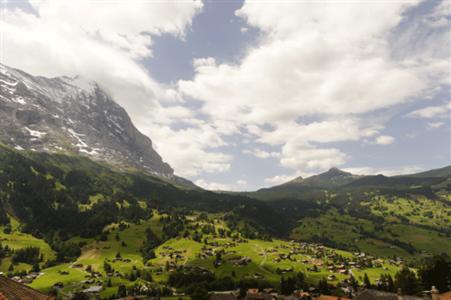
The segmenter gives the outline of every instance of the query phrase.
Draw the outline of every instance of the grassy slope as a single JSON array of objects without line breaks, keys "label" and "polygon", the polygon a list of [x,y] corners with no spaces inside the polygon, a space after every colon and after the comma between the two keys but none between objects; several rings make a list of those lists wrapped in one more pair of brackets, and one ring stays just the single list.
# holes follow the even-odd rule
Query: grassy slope
[{"label": "grassy slope", "polygon": [[[55,253],[46,242],[41,239],[36,238],[29,234],[24,233],[20,232],[20,225],[15,219],[11,219],[11,226],[12,232],[8,234],[4,233],[5,226],[0,226],[0,242],[3,246],[7,246],[13,249],[19,249],[27,247],[39,247],[43,255],[44,261],[54,259],[55,257]],[[1,261],[0,267],[0,271],[6,273],[11,263],[11,258],[7,257]],[[24,263],[21,263],[13,268],[15,271],[30,270],[32,266]]]},{"label": "grassy slope", "polygon": [[322,212],[319,217],[306,217],[299,221],[299,225],[292,231],[291,238],[302,240],[313,240],[317,237],[325,237],[341,247],[353,247],[362,251],[379,255],[389,256],[394,255],[408,257],[413,256],[390,241],[398,240],[415,247],[419,252],[437,254],[445,252],[451,255],[451,238],[440,231],[448,229],[451,222],[451,207],[445,204],[447,197],[443,197],[443,202],[429,199],[423,196],[400,197],[375,195],[368,201],[360,202],[361,207],[369,208],[372,214],[385,219],[382,224],[362,218],[354,217],[346,213],[340,213],[334,208]]},{"label": "grassy slope", "polygon": [[[34,281],[30,286],[43,290],[49,290],[54,283],[61,282],[65,283],[64,293],[78,289],[86,288],[90,285],[80,283],[88,273],[84,270],[87,265],[91,265],[93,269],[102,273],[103,277],[98,279],[99,284],[106,282],[106,275],[103,270],[103,260],[112,260],[119,251],[122,257],[130,259],[131,263],[121,262],[111,263],[116,270],[124,274],[130,272],[134,266],[151,270],[155,281],[161,283],[166,281],[169,273],[165,268],[166,262],[171,261],[168,255],[169,249],[182,250],[183,258],[176,261],[177,265],[196,266],[205,268],[210,270],[220,277],[225,276],[232,276],[232,271],[234,271],[236,278],[253,277],[257,274],[261,275],[276,285],[280,280],[280,276],[276,272],[276,268],[293,268],[293,272],[302,271],[306,273],[311,281],[316,281],[333,273],[329,272],[325,266],[320,267],[319,272],[310,272],[306,269],[318,263],[327,263],[327,259],[322,257],[316,258],[306,253],[294,255],[295,261],[283,260],[277,263],[275,259],[279,253],[287,254],[293,246],[290,242],[279,240],[268,241],[258,240],[245,240],[246,242],[238,242],[233,247],[225,248],[224,244],[233,242],[231,238],[219,238],[213,239],[212,235],[203,236],[220,243],[218,247],[209,246],[215,251],[222,249],[227,250],[223,258],[225,263],[215,269],[213,262],[215,257],[204,259],[199,258],[203,244],[187,238],[175,238],[167,241],[156,249],[156,258],[149,261],[145,267],[139,251],[146,228],[150,227],[157,235],[161,235],[160,215],[155,213],[152,219],[135,224],[130,224],[129,228],[120,231],[116,223],[107,227],[110,231],[107,241],[97,241],[93,239],[72,238],[73,242],[85,241],[87,245],[83,248],[82,254],[75,263],[82,263],[84,268],[75,268],[70,264],[64,264],[42,270],[44,274]],[[399,267],[384,261],[383,267],[360,270],[354,269],[354,275],[361,280],[365,271],[373,281],[378,279],[381,273],[395,273]],[[15,237],[22,236],[21,246],[34,245],[41,247],[48,257],[52,257],[53,253],[43,241],[27,235],[23,235],[15,231],[11,236]],[[122,278],[112,277],[113,287],[105,289],[101,294],[105,297],[115,293],[119,284],[133,285],[134,283]],[[235,266],[229,260],[238,256],[247,256],[253,259],[251,263],[245,266]],[[216,228],[226,228],[226,225],[215,217],[209,216],[216,219],[205,222],[192,221],[193,223],[204,224],[209,222],[214,223]],[[353,254],[345,251],[335,250],[340,256],[352,258]],[[277,249],[278,253],[269,253],[268,249]],[[348,276],[336,274],[338,280]],[[61,275],[60,271],[67,271],[68,275]],[[164,270],[161,275],[157,275],[160,268]],[[120,237],[120,242],[115,239],[117,233]],[[127,247],[121,246],[121,241],[126,243]],[[309,263],[302,263],[306,259]]]}]

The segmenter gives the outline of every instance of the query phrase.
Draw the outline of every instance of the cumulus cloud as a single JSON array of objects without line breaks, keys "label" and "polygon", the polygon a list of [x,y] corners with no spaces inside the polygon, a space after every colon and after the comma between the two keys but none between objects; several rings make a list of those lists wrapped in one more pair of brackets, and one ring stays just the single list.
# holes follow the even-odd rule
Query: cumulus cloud
[{"label": "cumulus cloud", "polygon": [[200,179],[195,181],[195,184],[207,190],[216,191],[228,191],[232,190],[232,186],[231,185],[214,182],[209,182],[203,179]]},{"label": "cumulus cloud", "polygon": [[395,138],[391,136],[385,135],[380,135],[382,136],[378,136],[375,140],[375,143],[381,145],[386,145],[393,144],[395,140]]},{"label": "cumulus cloud", "polygon": [[273,185],[279,185],[287,182],[295,178],[295,176],[293,175],[275,175],[277,176],[269,177],[264,179],[264,182]]},{"label": "cumulus cloud", "polygon": [[449,103],[444,105],[436,106],[430,106],[426,107],[413,111],[406,115],[409,117],[416,118],[448,118],[450,113],[451,107],[451,102]]},{"label": "cumulus cloud", "polygon": [[271,158],[276,158],[280,156],[280,153],[278,152],[270,152],[256,148],[254,149],[247,149],[243,150],[243,153],[246,154],[252,155],[256,157],[264,159]]},{"label": "cumulus cloud", "polygon": [[236,13],[247,20],[250,25],[257,27],[266,33],[266,37],[260,45],[251,49],[239,64],[218,64],[212,59],[195,65],[197,73],[193,81],[179,81],[180,89],[187,94],[205,101],[204,110],[221,118],[233,118],[258,124],[283,120],[309,114],[337,114],[362,113],[404,102],[428,88],[427,76],[418,70],[418,65],[402,61],[392,61],[386,39],[390,29],[394,28],[402,19],[402,14],[413,2],[406,3],[400,2],[376,2],[371,4],[342,3],[322,5],[310,3],[284,2],[274,5],[270,2],[249,1]]},{"label": "cumulus cloud", "polygon": [[300,142],[296,141],[292,142],[287,142],[282,148],[282,156],[280,161],[281,165],[287,168],[301,170],[324,170],[334,166],[342,165],[348,159],[348,155],[335,148],[321,148]]},{"label": "cumulus cloud", "polygon": [[195,126],[182,127],[179,129],[174,129],[169,125],[154,122],[159,117],[155,116],[154,118],[150,117],[149,123],[144,126],[145,133],[152,137],[155,141],[160,141],[156,146],[158,152],[163,154],[175,169],[178,175],[191,178],[204,173],[215,173],[229,171],[233,157],[217,150],[218,147],[225,146],[226,143],[212,126],[206,123],[196,119],[198,121]]},{"label": "cumulus cloud", "polygon": [[244,180],[237,180],[234,184],[230,184],[214,182],[210,182],[204,179],[199,179],[195,181],[195,184],[205,189],[213,191],[231,191],[242,190],[247,184],[248,183]]},{"label": "cumulus cloud", "polygon": [[[178,90],[155,81],[149,72],[141,66],[139,60],[152,55],[152,38],[162,34],[170,34],[179,38],[183,38],[195,15],[201,11],[203,5],[201,1],[106,1],[68,1],[45,0],[31,2],[35,13],[18,10],[6,10],[0,22],[3,39],[2,43],[1,62],[37,75],[51,76],[72,75],[80,75],[97,82],[112,95],[115,100],[125,108],[139,129],[153,139],[154,145],[180,175],[190,177],[205,172],[224,172],[230,168],[231,157],[212,149],[225,144],[213,127],[204,123],[194,111],[181,105],[183,101]],[[183,124],[182,129],[175,129],[174,123]]]},{"label": "cumulus cloud", "polygon": [[296,171],[296,172],[289,174],[283,174],[265,178],[264,181],[266,183],[270,186],[279,185],[290,181],[298,177],[305,178],[315,175],[315,173],[309,172]]},{"label": "cumulus cloud", "polygon": [[428,128],[431,129],[436,129],[441,127],[446,123],[442,122],[428,122],[427,125]]},{"label": "cumulus cloud", "polygon": [[[198,1],[185,2],[177,1],[153,2],[138,1],[124,2],[117,1],[113,2],[90,1],[86,0],[72,1],[43,0],[31,2],[35,13],[18,10],[6,10],[0,21],[3,39],[2,48],[2,62],[35,74],[47,76],[80,75],[96,81],[111,91],[117,101],[124,106],[132,113],[139,113],[138,105],[149,105],[157,100],[176,95],[167,92],[167,88],[156,82],[140,65],[137,60],[151,55],[152,36],[160,35],[164,33],[183,36],[193,17],[202,7],[202,3]],[[29,55],[32,48],[34,55]]]},{"label": "cumulus cloud", "polygon": [[[193,79],[179,81],[178,86],[181,93],[203,101],[202,111],[211,117],[212,122],[219,128],[224,124],[234,124],[235,134],[241,134],[243,127],[258,143],[281,146],[279,158],[281,165],[290,168],[300,168],[304,171],[318,170],[345,163],[349,156],[338,148],[320,144],[336,142],[357,141],[377,135],[384,126],[358,116],[430,96],[436,92],[436,84],[447,81],[447,58],[429,51],[421,56],[416,51],[402,57],[394,54],[405,44],[397,43],[396,49],[392,48],[393,34],[404,18],[407,10],[417,5],[420,1],[378,1],[361,3],[355,2],[346,3],[333,1],[324,3],[290,1],[277,3],[264,1],[247,1],[235,14],[246,20],[249,26],[259,29],[263,35],[258,44],[250,48],[240,61],[232,63],[217,63],[214,58],[202,58],[194,61],[195,75]],[[245,150],[260,158],[277,157],[265,151]],[[378,144],[388,144],[394,141],[393,137],[380,136],[375,139]]]},{"label": "cumulus cloud", "polygon": [[247,181],[246,180],[240,179],[241,180],[237,180],[236,184],[239,186],[246,186],[247,185]]},{"label": "cumulus cloud", "polygon": [[[306,174],[345,164],[352,157],[341,149],[339,143],[352,141],[371,140],[379,144],[391,144],[394,137],[380,135],[386,122],[368,117],[372,113],[398,105],[432,97],[449,83],[449,10],[444,10],[445,0],[408,28],[399,29],[409,10],[417,5],[419,1],[387,1],[355,2],[329,1],[322,3],[311,1],[246,1],[235,14],[246,22],[240,31],[250,35],[256,28],[260,35],[255,45],[250,45],[241,57],[232,62],[216,61],[214,57],[201,57],[193,60],[195,75],[191,80],[179,80],[175,86],[164,85],[155,80],[150,71],[143,68],[139,60],[151,56],[155,36],[169,34],[183,40],[193,18],[203,9],[201,1],[74,1],[45,0],[33,2],[35,13],[7,10],[0,22],[3,39],[2,62],[35,74],[50,76],[67,75],[80,75],[96,81],[113,95],[114,99],[126,109],[139,129],[151,137],[156,148],[181,176],[202,178],[203,174],[230,171],[234,156],[224,153],[224,148],[232,146],[228,137],[250,144],[244,153],[264,159],[273,158],[295,175]],[[446,118],[450,105],[426,108],[410,113],[409,117],[430,118]],[[238,182],[231,184],[211,183],[199,178],[199,185],[213,189],[231,189],[245,185]],[[201,102],[200,108],[189,106],[187,100],[192,98]],[[269,183],[288,178],[280,175],[264,180]],[[440,127],[442,122],[431,122],[430,128]]]}]

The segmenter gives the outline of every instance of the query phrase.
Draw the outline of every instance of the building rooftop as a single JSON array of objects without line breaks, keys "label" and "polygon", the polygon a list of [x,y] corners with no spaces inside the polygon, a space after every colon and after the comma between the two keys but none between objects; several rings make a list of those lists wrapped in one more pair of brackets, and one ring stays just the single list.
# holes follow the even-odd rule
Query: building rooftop
[{"label": "building rooftop", "polygon": [[19,283],[8,278],[4,276],[0,275],[0,299],[3,300],[49,300],[54,298],[42,293],[27,286]]}]

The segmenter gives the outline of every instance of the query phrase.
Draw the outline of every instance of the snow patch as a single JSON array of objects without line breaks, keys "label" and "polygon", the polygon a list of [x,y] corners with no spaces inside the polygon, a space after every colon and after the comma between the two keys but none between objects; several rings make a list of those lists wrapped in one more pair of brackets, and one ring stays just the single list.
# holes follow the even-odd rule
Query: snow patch
[{"label": "snow patch", "polygon": [[29,135],[30,135],[36,138],[41,138],[47,134],[46,132],[36,131],[38,130],[33,130],[27,127],[23,128],[27,131],[28,131]]},{"label": "snow patch", "polygon": [[27,102],[23,99],[25,98],[23,98],[19,96],[20,97],[13,98],[13,101],[22,105],[25,105],[26,103]]}]

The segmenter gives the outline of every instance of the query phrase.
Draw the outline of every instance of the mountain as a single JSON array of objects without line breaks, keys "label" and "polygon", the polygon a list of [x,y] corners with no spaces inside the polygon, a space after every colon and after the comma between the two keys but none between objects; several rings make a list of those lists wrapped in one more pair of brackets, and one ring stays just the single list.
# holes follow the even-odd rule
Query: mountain
[{"label": "mountain", "polygon": [[306,178],[299,177],[280,185],[262,189],[255,192],[245,194],[261,199],[268,200],[282,198],[298,198],[307,193],[324,190],[349,190],[366,188],[399,189],[397,190],[409,189],[416,187],[439,185],[446,188],[451,182],[451,166],[445,167],[414,174],[394,176],[389,177],[382,175],[355,175],[351,173],[343,171],[337,168],[332,168],[326,172]]},{"label": "mountain", "polygon": [[442,177],[447,177],[451,176],[451,165],[442,168],[434,169],[418,173],[413,174],[396,176],[397,177],[410,177],[423,178]]},{"label": "mountain", "polygon": [[103,161],[121,168],[134,168],[144,170],[149,173],[169,178],[176,178],[173,170],[152,147],[152,141],[136,129],[126,111],[113,100],[98,84],[81,77],[64,77],[48,78],[40,76],[33,76],[22,71],[0,64],[0,140],[6,144],[19,150],[25,149],[40,152],[75,154],[84,155],[96,160]]},{"label": "mountain", "polygon": [[356,180],[363,177],[362,176],[343,171],[337,168],[331,168],[326,172],[306,178],[298,177],[290,181],[280,185],[268,188],[261,189],[256,192],[282,192],[280,191],[289,192],[304,191],[308,191],[327,188],[331,188],[345,185],[351,183]]},{"label": "mountain", "polygon": [[427,177],[405,176],[401,176],[389,177],[379,174],[381,175],[377,175],[365,176],[359,179],[352,182],[345,186],[346,188],[359,187],[367,187],[394,188],[407,188],[415,186],[430,185],[439,184],[443,182],[448,176],[436,177]]},{"label": "mountain", "polygon": [[357,175],[347,172],[341,170],[337,168],[331,168],[326,172],[303,179],[297,178],[291,181],[286,183],[285,185],[297,185],[322,188],[327,187],[332,187],[344,185],[350,183],[355,180],[362,176]]}]

